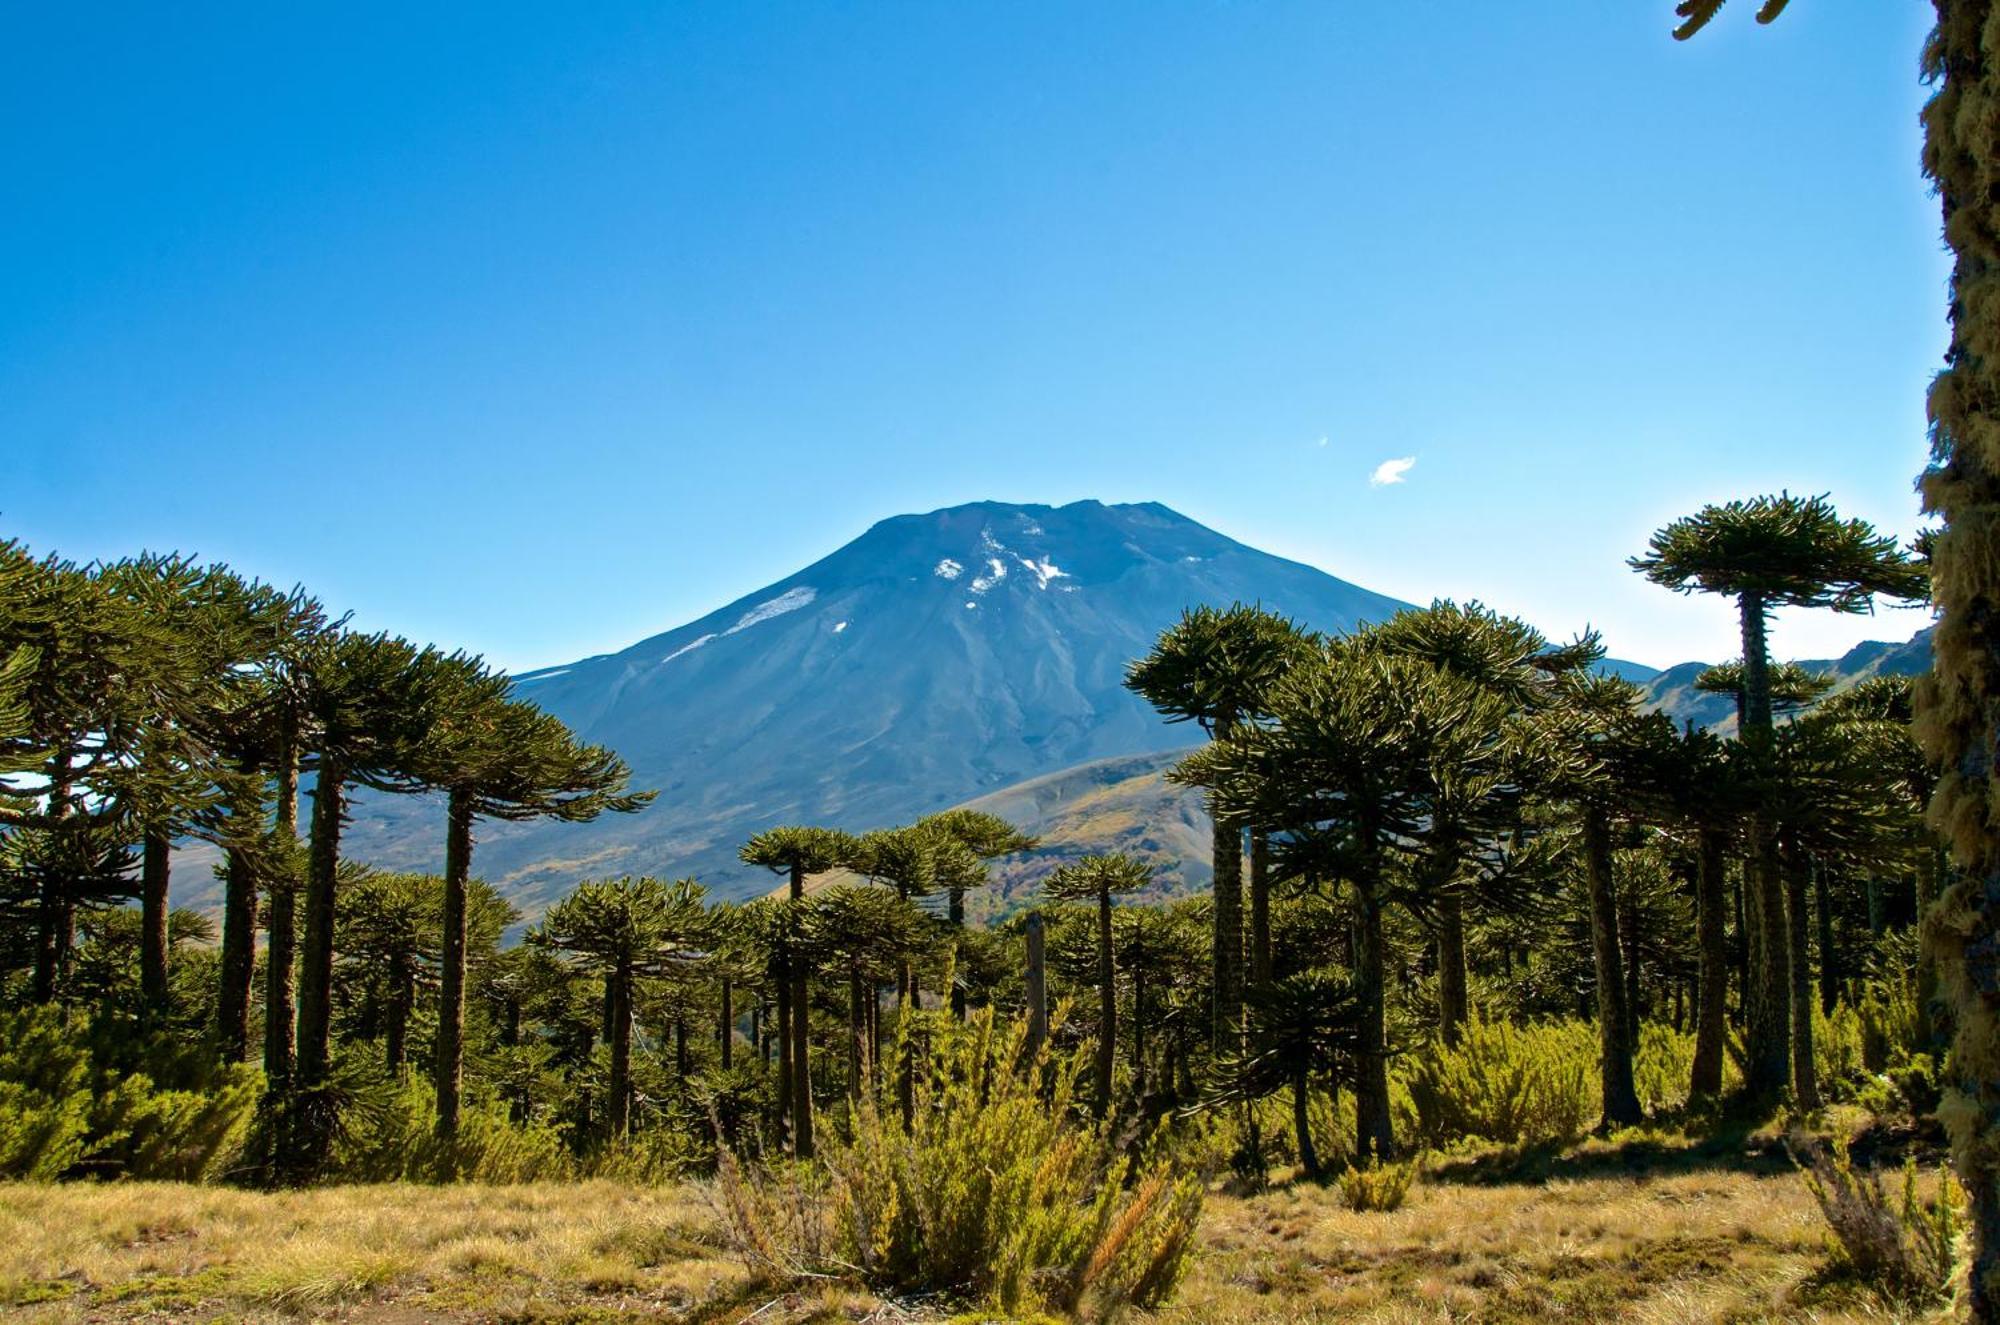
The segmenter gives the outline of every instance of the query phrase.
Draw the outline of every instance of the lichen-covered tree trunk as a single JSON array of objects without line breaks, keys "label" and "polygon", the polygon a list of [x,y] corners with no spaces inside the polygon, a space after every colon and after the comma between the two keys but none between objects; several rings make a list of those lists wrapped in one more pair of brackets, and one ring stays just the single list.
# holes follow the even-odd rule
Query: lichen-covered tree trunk
[{"label": "lichen-covered tree trunk", "polygon": [[1583,822],[1586,883],[1589,895],[1596,994],[1596,1015],[1599,1027],[1602,1124],[1607,1127],[1632,1126],[1644,1120],[1634,1083],[1633,1060],[1617,926],[1617,912],[1613,879],[1610,827],[1602,810],[1586,809]]},{"label": "lichen-covered tree trunk", "polygon": [[1837,999],[1841,969],[1836,947],[1828,867],[1824,861],[1817,863],[1813,869],[1814,909],[1817,926],[1817,944],[1820,1006],[1823,1014],[1831,1016]]},{"label": "lichen-covered tree trunk", "polygon": [[1720,829],[1704,828],[1699,835],[1696,879],[1699,962],[1695,1042],[1690,1078],[1690,1096],[1696,1098],[1714,1098],[1721,1093],[1726,1034],[1726,1010],[1729,966],[1725,925],[1725,835]]},{"label": "lichen-covered tree trunk", "polygon": [[1974,1250],[1969,1299],[1975,1321],[2000,1318],[2000,832],[1994,773],[2000,761],[2000,132],[2000,51],[1994,50],[1995,0],[1935,0],[1938,25],[1926,52],[1926,70],[1938,88],[1925,111],[1924,164],[1941,195],[1945,239],[1954,252],[1947,363],[1930,388],[1934,465],[1922,484],[1926,505],[1945,520],[1933,552],[1933,596],[1940,613],[1931,679],[1918,690],[1918,733],[1942,773],[1931,807],[1931,820],[1952,852],[1957,874],[1931,909],[1924,928],[1952,1022],[1945,1100],[1938,1113],[1952,1137],[1955,1167],[1971,1198]]}]

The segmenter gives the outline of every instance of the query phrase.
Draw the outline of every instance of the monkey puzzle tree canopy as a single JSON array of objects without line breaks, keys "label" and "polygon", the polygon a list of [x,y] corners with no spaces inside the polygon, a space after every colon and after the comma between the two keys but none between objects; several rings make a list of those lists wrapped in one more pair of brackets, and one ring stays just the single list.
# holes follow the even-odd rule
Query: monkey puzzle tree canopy
[{"label": "monkey puzzle tree canopy", "polygon": [[1760,602],[1766,609],[1791,606],[1859,613],[1871,610],[1875,596],[1914,600],[1927,594],[1927,576],[1891,536],[1879,535],[1865,520],[1841,518],[1824,495],[1802,498],[1785,493],[1706,506],[1699,513],[1675,521],[1653,534],[1647,553],[1631,558],[1629,564],[1653,582],[1683,593],[1701,592],[1722,594]]}]

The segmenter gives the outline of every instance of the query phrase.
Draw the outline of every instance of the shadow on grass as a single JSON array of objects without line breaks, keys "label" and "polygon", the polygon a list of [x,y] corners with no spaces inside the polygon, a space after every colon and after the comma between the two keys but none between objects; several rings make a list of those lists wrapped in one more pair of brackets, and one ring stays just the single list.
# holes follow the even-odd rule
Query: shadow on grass
[{"label": "shadow on grass", "polygon": [[[1776,1130],[1770,1127],[1777,1115],[1735,1114],[1710,1121],[1699,1135],[1676,1134],[1670,1131],[1626,1133],[1611,1139],[1506,1147],[1463,1158],[1443,1158],[1426,1171],[1429,1184],[1484,1186],[1543,1183],[1556,1179],[1674,1176],[1720,1171],[1757,1175],[1779,1175],[1795,1169]],[[1663,1129],[1687,1126],[1687,1119],[1661,1119],[1655,1126]]]}]

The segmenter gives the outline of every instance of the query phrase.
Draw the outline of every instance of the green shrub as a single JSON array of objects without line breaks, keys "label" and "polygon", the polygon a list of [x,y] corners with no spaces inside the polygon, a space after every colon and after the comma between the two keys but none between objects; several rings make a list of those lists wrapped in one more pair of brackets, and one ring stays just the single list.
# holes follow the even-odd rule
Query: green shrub
[{"label": "green shrub", "polygon": [[127,1076],[100,1102],[94,1127],[102,1138],[101,1149],[113,1151],[123,1174],[136,1178],[195,1182],[215,1180],[241,1161],[243,1145],[251,1127],[263,1089],[262,1072],[243,1064],[222,1069],[208,1090],[155,1090],[146,1076]]},{"label": "green shrub", "polygon": [[685,1126],[671,1125],[642,1130],[618,1143],[608,1145],[586,1158],[580,1166],[583,1175],[642,1185],[654,1185],[677,1180],[707,1167],[713,1159],[712,1147],[699,1138],[699,1134]]},{"label": "green shrub", "polygon": [[1921,1041],[1915,981],[1897,980],[1892,982],[1871,982],[1865,989],[1858,1011],[1862,1056],[1868,1071],[1879,1073],[1890,1071],[1926,1048]]},{"label": "green shrub", "polygon": [[0,1176],[48,1181],[83,1167],[99,1174],[196,1181],[216,1177],[237,1160],[261,1091],[261,1074],[243,1066],[219,1071],[204,1089],[159,1090],[150,1077],[138,1072],[123,1076],[93,1064],[86,1019],[47,1008],[33,1008],[0,1015]]},{"label": "green shrub", "polygon": [[1694,1034],[1680,1032],[1664,1022],[1646,1022],[1641,1025],[1639,1039],[1634,1056],[1634,1082],[1641,1104],[1649,1112],[1676,1108],[1687,1101],[1694,1051]]},{"label": "green shrub", "polygon": [[1400,1162],[1380,1163],[1371,1162],[1367,1167],[1349,1166],[1337,1178],[1339,1188],[1349,1208],[1359,1211],[1392,1211],[1401,1207],[1416,1179],[1420,1164],[1417,1158]]},{"label": "green shrub", "polygon": [[1852,1006],[1844,1002],[1837,1003],[1831,1014],[1823,1013],[1815,997],[1812,1006],[1813,1028],[1813,1058],[1816,1078],[1823,1091],[1833,1098],[1846,1098],[1867,1072],[1863,1043],[1863,1025],[1861,1017]]},{"label": "green shrub", "polygon": [[457,1139],[449,1146],[437,1135],[435,1098],[429,1083],[411,1072],[394,1078],[343,1073],[341,1120],[327,1179],[352,1182],[433,1181],[454,1177],[464,1181],[507,1183],[563,1179],[574,1176],[576,1165],[556,1132],[548,1126],[510,1122],[502,1105],[469,1099],[461,1110]]},{"label": "green shrub", "polygon": [[[907,1128],[898,1109],[866,1096],[851,1112],[847,1133],[825,1144],[820,1165],[748,1166],[725,1152],[718,1161],[718,1199],[738,1253],[760,1271],[790,1276],[813,1274],[855,1277],[879,1291],[948,1293],[1013,1314],[1041,1309],[1104,1318],[1127,1304],[1149,1309],[1168,1300],[1186,1267],[1204,1186],[1163,1129],[1137,1157],[1120,1154],[1102,1126],[1078,1115],[1075,1084],[1089,1052],[1027,1056],[1025,1020],[998,1027],[990,1010],[967,1020],[926,1016],[928,1046],[915,1052],[914,1108]],[[899,1033],[897,1058],[909,1044]]]},{"label": "green shrub", "polygon": [[1957,1245],[1964,1228],[1965,1195],[1947,1168],[1940,1168],[1938,1199],[1926,1203],[1918,1197],[1916,1160],[1906,1161],[1900,1201],[1892,1201],[1876,1172],[1855,1169],[1844,1140],[1837,1137],[1829,1147],[1796,1133],[1786,1142],[1827,1222],[1837,1258],[1847,1271],[1894,1299],[1918,1303],[1933,1302],[1948,1297],[1956,1271]]},{"label": "green shrub", "polygon": [[1585,1132],[1597,1112],[1597,1045],[1595,1028],[1584,1022],[1549,1022],[1523,1026],[1474,1018],[1464,1023],[1458,1047],[1447,1049],[1440,1042],[1400,1062],[1396,1076],[1402,1089],[1392,1101],[1400,1133],[1418,1138],[1427,1148],[1441,1148],[1468,1136],[1512,1145],[1573,1140]]},{"label": "green shrub", "polygon": [[76,1165],[91,1149],[91,1122],[95,1107],[89,1055],[81,1046],[81,1023],[51,1009],[29,1009],[0,1016],[0,1177],[52,1180]]}]

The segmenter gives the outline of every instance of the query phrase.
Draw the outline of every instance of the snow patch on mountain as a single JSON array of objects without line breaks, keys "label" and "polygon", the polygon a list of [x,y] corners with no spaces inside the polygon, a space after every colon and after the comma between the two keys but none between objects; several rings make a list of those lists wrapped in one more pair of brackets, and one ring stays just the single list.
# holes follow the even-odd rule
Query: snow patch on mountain
[{"label": "snow patch on mountain", "polygon": [[850,623],[846,619],[838,622],[832,627],[833,633],[837,634],[845,631]]},{"label": "snow patch on mountain", "polygon": [[958,579],[963,572],[963,567],[959,562],[949,557],[940,560],[934,568],[933,574],[949,581]]},{"label": "snow patch on mountain", "polygon": [[700,636],[661,659],[661,665],[702,646],[716,638],[715,634],[709,633]]},{"label": "snow patch on mountain", "polygon": [[1046,590],[1053,579],[1068,578],[1068,573],[1061,570],[1045,556],[1039,560],[1017,555],[1017,559],[1024,568],[1036,578],[1038,588]]},{"label": "snow patch on mountain", "polygon": [[968,587],[976,594],[983,594],[1005,578],[1007,574],[1006,564],[999,557],[987,558],[989,573],[975,578]]},{"label": "snow patch on mountain", "polygon": [[685,652],[692,652],[716,636],[712,634],[699,634],[669,654],[660,659],[660,667],[665,667],[670,662]]},{"label": "snow patch on mountain", "polygon": [[738,622],[722,634],[732,635],[750,627],[808,605],[816,598],[816,590],[810,587],[798,586],[746,612]]}]

